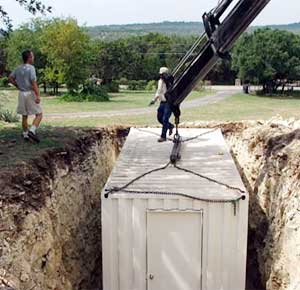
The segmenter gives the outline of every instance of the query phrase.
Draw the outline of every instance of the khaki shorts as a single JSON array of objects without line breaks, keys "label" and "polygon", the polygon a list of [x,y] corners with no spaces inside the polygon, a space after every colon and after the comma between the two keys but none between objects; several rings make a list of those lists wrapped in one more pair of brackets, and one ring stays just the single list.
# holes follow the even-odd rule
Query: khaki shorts
[{"label": "khaki shorts", "polygon": [[42,108],[40,104],[35,103],[35,96],[34,92],[30,91],[24,92],[25,91],[20,91],[19,94],[18,102],[17,113],[22,115],[24,116],[41,114],[42,112]]}]

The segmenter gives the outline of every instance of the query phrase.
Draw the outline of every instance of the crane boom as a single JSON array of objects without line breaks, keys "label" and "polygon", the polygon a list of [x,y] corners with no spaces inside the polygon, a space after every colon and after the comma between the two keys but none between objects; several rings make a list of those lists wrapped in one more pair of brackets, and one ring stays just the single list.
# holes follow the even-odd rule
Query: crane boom
[{"label": "crane boom", "polygon": [[239,0],[233,8],[227,15],[221,23],[220,19],[234,0],[222,0],[215,9],[203,15],[203,22],[205,29],[205,33],[200,36],[185,56],[179,63],[174,70],[172,74],[174,78],[174,83],[166,94],[166,98],[175,116],[176,123],[179,123],[180,111],[180,105],[200,80],[204,79],[220,58],[230,58],[229,52],[238,38],[249,26],[271,0]]}]

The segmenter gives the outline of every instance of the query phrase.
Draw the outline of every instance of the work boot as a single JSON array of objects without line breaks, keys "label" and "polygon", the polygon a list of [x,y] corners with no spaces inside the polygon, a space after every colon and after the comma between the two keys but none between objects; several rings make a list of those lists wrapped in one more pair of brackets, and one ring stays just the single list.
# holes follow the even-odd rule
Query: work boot
[{"label": "work boot", "polygon": [[161,136],[158,140],[159,144],[160,143],[167,141],[167,139],[162,137]]},{"label": "work boot", "polygon": [[40,141],[39,137],[35,134],[33,132],[29,131],[28,133],[28,137],[37,143],[40,143]]}]

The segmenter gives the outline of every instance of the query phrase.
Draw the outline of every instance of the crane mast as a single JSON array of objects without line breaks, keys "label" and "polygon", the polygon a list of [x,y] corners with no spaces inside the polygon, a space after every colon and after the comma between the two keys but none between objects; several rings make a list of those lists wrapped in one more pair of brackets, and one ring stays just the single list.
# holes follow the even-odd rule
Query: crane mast
[{"label": "crane mast", "polygon": [[166,94],[166,98],[175,117],[176,124],[178,124],[181,113],[180,110],[180,105],[193,89],[199,81],[204,79],[220,58],[230,58],[229,52],[238,38],[249,26],[271,0],[239,0],[229,13],[225,17],[221,22],[221,18],[235,0],[222,0],[213,10],[208,13],[204,13],[203,18],[203,23],[206,31],[199,37],[191,48],[175,68],[172,74],[174,81],[173,85],[169,89]]}]

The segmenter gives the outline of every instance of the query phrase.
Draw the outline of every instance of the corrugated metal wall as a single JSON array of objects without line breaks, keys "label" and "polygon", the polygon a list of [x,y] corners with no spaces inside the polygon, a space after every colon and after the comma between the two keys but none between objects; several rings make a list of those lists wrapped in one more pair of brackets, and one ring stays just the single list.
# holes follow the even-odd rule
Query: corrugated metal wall
[{"label": "corrugated metal wall", "polygon": [[147,210],[203,210],[203,249],[202,290],[245,290],[246,255],[247,245],[248,203],[248,199],[237,204],[236,215],[234,213],[234,207],[232,203],[219,203],[203,202],[180,198],[148,198],[144,197],[134,198],[127,197],[117,198],[111,196],[108,200],[103,197],[102,204],[103,282],[104,290],[147,290]]}]

